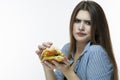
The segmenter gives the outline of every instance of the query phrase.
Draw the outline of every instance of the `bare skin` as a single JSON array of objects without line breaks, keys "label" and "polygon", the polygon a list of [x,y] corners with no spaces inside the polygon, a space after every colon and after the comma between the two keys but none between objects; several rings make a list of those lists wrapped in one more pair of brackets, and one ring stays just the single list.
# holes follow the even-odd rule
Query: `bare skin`
[{"label": "bare skin", "polygon": [[[80,10],[76,16],[75,23],[74,21],[73,28],[73,35],[76,40],[76,51],[74,57],[74,62],[71,67],[70,64],[69,60],[65,60],[64,59],[63,64],[58,63],[58,62],[53,60],[52,63],[54,64],[50,64],[50,63],[46,61],[42,63],[43,65],[46,77],[46,80],[57,80],[55,75],[53,71],[55,69],[60,70],[67,79],[68,80],[80,80],[80,79],[76,74],[74,71],[74,67],[76,63],[76,61],[79,57],[84,49],[84,48],[86,44],[90,39],[91,37],[90,32],[91,34],[91,18],[89,12],[84,10]],[[41,56],[40,56],[43,50],[51,46],[53,44],[50,42],[44,42],[43,44],[38,46],[38,50],[36,52],[38,55],[41,61]]]},{"label": "bare skin", "polygon": [[[73,68],[68,65],[70,65],[69,60],[62,61],[64,62],[61,64],[56,61],[53,60],[52,62],[53,64],[50,63],[46,61],[42,63],[42,64],[44,68],[46,79],[47,80],[51,80],[49,79],[53,80],[57,80],[55,75],[53,71],[54,69],[58,69],[59,70],[65,75],[68,80],[73,80],[74,77],[74,80],[76,76],[76,80],[80,80],[79,79],[75,73],[74,74]],[[38,46],[38,50],[36,52],[39,57],[40,61],[41,59],[41,54],[43,50],[51,46],[53,44],[50,42],[45,42],[47,43],[43,43],[43,44]]]}]

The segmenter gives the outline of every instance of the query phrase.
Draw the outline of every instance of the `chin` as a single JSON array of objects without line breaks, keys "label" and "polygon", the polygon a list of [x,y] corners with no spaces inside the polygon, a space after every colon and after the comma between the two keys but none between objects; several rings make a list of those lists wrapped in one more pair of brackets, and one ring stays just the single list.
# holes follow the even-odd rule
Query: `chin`
[{"label": "chin", "polygon": [[85,43],[89,41],[91,39],[85,38],[77,38],[76,41],[81,43]]}]

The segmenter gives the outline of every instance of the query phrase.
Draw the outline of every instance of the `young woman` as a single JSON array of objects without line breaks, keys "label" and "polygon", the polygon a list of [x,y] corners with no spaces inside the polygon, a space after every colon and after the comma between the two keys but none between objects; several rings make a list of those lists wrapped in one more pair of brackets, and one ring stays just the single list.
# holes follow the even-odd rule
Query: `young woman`
[{"label": "young woman", "polygon": [[[103,10],[100,5],[93,1],[81,1],[74,9],[72,15],[71,14],[70,27],[70,42],[66,44],[65,45],[62,49],[62,51],[64,54],[64,55],[68,57],[68,60],[63,61],[63,63],[61,64],[56,61],[53,60],[54,65],[46,61],[42,63],[43,65],[46,77],[47,80],[118,80],[118,71],[116,62],[114,56],[112,48],[112,46],[109,31],[107,21]],[[41,45],[38,46],[38,50],[36,52],[41,59],[40,55],[44,49],[45,49],[53,44],[50,42],[46,42]],[[55,72],[54,70],[55,68]]]}]

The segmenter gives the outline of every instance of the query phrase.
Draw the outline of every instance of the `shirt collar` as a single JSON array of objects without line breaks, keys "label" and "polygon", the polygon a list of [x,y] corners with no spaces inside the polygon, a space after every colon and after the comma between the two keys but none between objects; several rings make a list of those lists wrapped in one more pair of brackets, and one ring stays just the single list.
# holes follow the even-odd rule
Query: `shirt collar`
[{"label": "shirt collar", "polygon": [[[81,56],[87,51],[88,51],[91,43],[90,40],[86,45],[83,51],[80,56]],[[74,58],[74,53],[72,53],[72,58]]]}]

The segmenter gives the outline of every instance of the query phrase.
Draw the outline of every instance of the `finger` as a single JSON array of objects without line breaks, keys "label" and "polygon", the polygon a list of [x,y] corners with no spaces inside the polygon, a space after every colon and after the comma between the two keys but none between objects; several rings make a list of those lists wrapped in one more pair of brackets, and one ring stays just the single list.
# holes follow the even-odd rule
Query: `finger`
[{"label": "finger", "polygon": [[42,45],[47,48],[51,48],[50,47],[52,44],[52,42],[43,42],[43,44]]},{"label": "finger", "polygon": [[35,52],[39,57],[41,60],[41,55],[42,51],[38,50],[35,51]]},{"label": "finger", "polygon": [[50,42],[43,42],[42,45],[38,45],[38,49],[43,51],[44,49],[48,48],[53,44]]},{"label": "finger", "polygon": [[49,68],[54,69],[55,69],[55,65],[52,64],[47,61],[44,61],[44,65],[45,63]]},{"label": "finger", "polygon": [[70,65],[70,61],[69,60],[65,60],[62,62],[68,66]]},{"label": "finger", "polygon": [[51,68],[44,63],[41,64],[49,70],[53,70]]},{"label": "finger", "polygon": [[41,51],[42,51],[47,48],[43,45],[38,45],[38,49]]},{"label": "finger", "polygon": [[46,42],[50,45],[54,44],[51,42],[50,42]]},{"label": "finger", "polygon": [[69,66],[63,63],[60,63],[54,60],[51,62],[55,65],[56,69],[61,70],[64,66],[64,68]]},{"label": "finger", "polygon": [[59,63],[57,61],[53,60],[52,61],[52,62],[54,65],[58,67],[59,65]]},{"label": "finger", "polygon": [[39,50],[36,50],[35,53],[37,53],[38,55],[43,52]]}]

